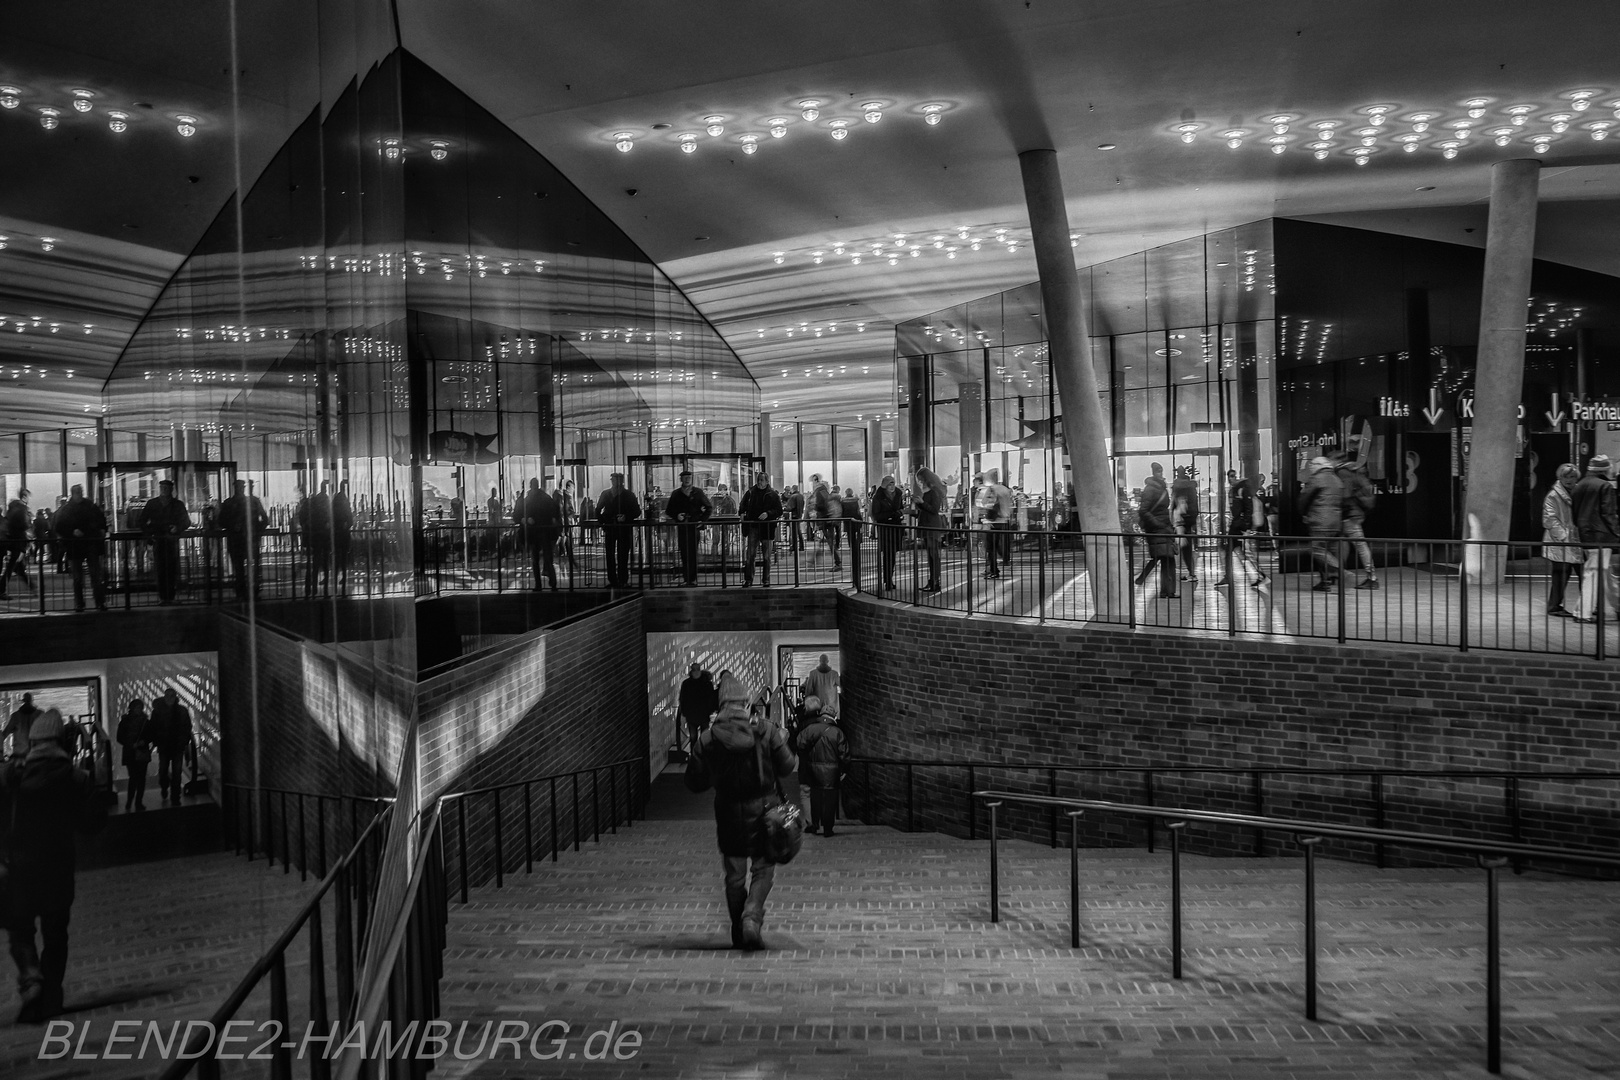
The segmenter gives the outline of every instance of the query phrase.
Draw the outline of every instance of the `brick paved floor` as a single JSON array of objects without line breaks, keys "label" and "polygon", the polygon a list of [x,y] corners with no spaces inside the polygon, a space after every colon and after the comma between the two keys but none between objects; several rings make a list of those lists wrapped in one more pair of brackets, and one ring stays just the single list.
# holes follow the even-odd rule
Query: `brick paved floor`
[{"label": "brick paved floor", "polygon": [[[444,992],[447,1019],[471,1022],[463,1049],[472,1053],[484,1020],[571,1024],[573,1061],[500,1060],[440,1061],[435,1076],[683,1077],[1056,1076],[1131,1080],[1160,1077],[1469,1077],[1484,1076],[1484,876],[1476,870],[1384,870],[1323,860],[1319,867],[1321,1023],[1304,1020],[1298,860],[1186,858],[1185,980],[1169,978],[1168,855],[1125,850],[1084,852],[1082,948],[1068,948],[1067,853],[1018,842],[1004,845],[1004,923],[988,922],[984,844],[850,824],[832,839],[809,837],[801,859],[780,871],[768,911],[767,951],[749,956],[729,947],[711,822],[652,820],[452,909]],[[1620,1075],[1620,885],[1526,876],[1503,881],[1505,1075],[1566,1078]],[[615,1022],[639,1032],[643,1046],[628,1060],[585,1061],[586,1036]]]},{"label": "brick paved floor", "polygon": [[[102,1044],[113,1020],[160,1021],[166,1033],[171,1022],[207,1018],[291,919],[315,885],[243,858],[223,852],[80,872],[72,914],[65,1019],[93,1024],[85,1052]],[[17,1024],[14,970],[8,960],[0,993],[0,1076],[26,1078],[154,1076],[160,1069],[154,1053],[145,1061],[37,1060],[44,1028]],[[289,984],[301,988],[308,979],[302,947],[289,954]],[[269,1014],[260,996],[250,1000],[242,1015],[263,1018]]]}]

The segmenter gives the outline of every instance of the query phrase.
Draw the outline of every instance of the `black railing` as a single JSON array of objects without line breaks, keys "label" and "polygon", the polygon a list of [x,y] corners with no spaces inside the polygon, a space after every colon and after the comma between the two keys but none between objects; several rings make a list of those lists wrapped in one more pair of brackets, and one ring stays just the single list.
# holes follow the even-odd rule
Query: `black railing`
[{"label": "black railing", "polygon": [[1315,848],[1326,837],[1381,847],[1401,846],[1474,857],[1486,875],[1487,905],[1487,1068],[1493,1074],[1501,1072],[1500,913],[1498,895],[1498,873],[1510,860],[1596,867],[1610,872],[1620,870],[1620,857],[1586,850],[1449,837],[1434,834],[1321,823],[1272,817],[1126,804],[1097,800],[1059,798],[982,789],[972,794],[989,814],[989,920],[1000,922],[1000,857],[998,849],[998,809],[1007,804],[1045,809],[1068,817],[1070,856],[1070,948],[1080,948],[1080,917],[1079,820],[1087,811],[1164,822],[1171,838],[1171,939],[1172,977],[1183,978],[1180,835],[1189,821],[1293,836],[1304,855],[1305,1009],[1307,1019],[1317,1021]]},{"label": "black railing", "polygon": [[[252,861],[262,853],[271,869],[279,863],[285,874],[297,869],[301,879],[326,877],[329,852],[350,851],[374,819],[387,810],[394,800],[386,797],[345,795],[226,784],[222,786],[222,823],[233,850]],[[373,835],[372,848],[359,856],[375,865],[380,837]]]},{"label": "black railing", "polygon": [[[1563,837],[1578,820],[1592,821],[1590,812],[1534,810],[1526,793],[1538,786],[1596,785],[1599,801],[1611,803],[1620,793],[1620,771],[1588,770],[1569,771],[1235,766],[1109,765],[857,757],[851,759],[847,797],[865,824],[903,824],[905,831],[916,831],[921,816],[927,829],[955,826],[970,839],[978,840],[981,824],[975,793],[988,777],[1022,776],[1042,789],[1020,794],[1083,799],[1089,786],[1094,793],[1128,793],[1150,808],[1170,799],[1198,798],[1225,807],[1240,806],[1251,815],[1262,816],[1277,802],[1307,802],[1319,812],[1338,812],[1367,820],[1371,829],[1384,830],[1392,820],[1422,820],[1427,810],[1416,798],[1399,799],[1398,787],[1448,786],[1447,797],[1455,799],[1458,785],[1470,787],[1469,816],[1483,828],[1493,827],[1508,843],[1521,843],[1538,834]],[[1025,822],[1029,835],[1044,833],[1051,848],[1059,846],[1060,816],[1054,809],[1042,821]],[[1263,830],[1253,832],[1241,853],[1263,856],[1266,852]],[[1144,839],[1148,851],[1156,850],[1157,831],[1149,818]],[[1375,843],[1372,856],[1379,867],[1387,865],[1386,848]],[[1133,837],[1114,832],[1103,838],[1111,842],[1135,842]],[[1337,792],[1324,792],[1323,780],[1343,781]],[[1488,806],[1500,807],[1494,824],[1487,815]],[[1165,790],[1172,780],[1181,782],[1182,790]],[[925,773],[921,798],[918,793],[918,773]],[[1060,781],[1079,790],[1060,793]],[[889,774],[874,781],[873,769]]]},{"label": "black railing", "polygon": [[462,904],[468,902],[470,887],[493,881],[497,887],[504,885],[506,875],[520,867],[532,874],[536,860],[558,862],[560,852],[570,845],[577,852],[585,836],[599,842],[604,830],[616,835],[620,823],[629,827],[645,810],[647,759],[639,756],[573,771],[446,794],[441,798],[451,843],[446,871],[454,877]]},{"label": "black railing", "polygon": [[[329,1051],[336,1048],[322,1041],[335,1031],[348,1031],[352,1024],[361,944],[367,932],[374,896],[377,847],[389,816],[386,808],[368,822],[351,849],[341,857],[277,939],[255,963],[199,1031],[188,1025],[187,1041],[178,1056],[160,1073],[160,1080],[178,1080],[195,1070],[203,1080],[216,1080],[221,1074],[221,1053],[241,1059],[241,1044],[226,1052],[220,1041],[242,1007],[268,977],[269,983],[268,1017],[235,1025],[255,1034],[269,1058],[272,1077],[290,1078],[295,1058],[307,1059],[313,1080],[327,1080],[331,1074]],[[288,985],[288,952],[303,934],[309,979],[302,1017],[307,1025],[294,1028],[294,996]],[[296,1030],[317,1037],[301,1049]],[[327,952],[329,918],[332,952]],[[274,1039],[263,1038],[274,1024]]]}]

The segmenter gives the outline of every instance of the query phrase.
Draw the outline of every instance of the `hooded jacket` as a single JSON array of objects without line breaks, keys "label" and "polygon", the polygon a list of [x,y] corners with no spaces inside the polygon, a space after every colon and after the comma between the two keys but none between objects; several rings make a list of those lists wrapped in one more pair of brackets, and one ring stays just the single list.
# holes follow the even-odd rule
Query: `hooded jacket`
[{"label": "hooded jacket", "polygon": [[840,674],[829,666],[824,667],[819,666],[810,672],[803,681],[804,696],[817,696],[827,707],[835,707],[839,699]]},{"label": "hooded jacket", "polygon": [[726,700],[708,730],[699,739],[697,749],[687,764],[685,784],[695,794],[713,788],[718,847],[727,857],[762,857],[766,851],[763,824],[765,812],[780,800],[777,793],[778,777],[794,772],[799,764],[780,727],[751,723],[747,701]]},{"label": "hooded jacket", "polygon": [[1302,488],[1298,502],[1298,510],[1306,526],[1312,534],[1330,536],[1339,535],[1343,516],[1343,484],[1330,464],[1322,463],[1313,466],[1313,471]]},{"label": "hooded jacket", "polygon": [[1555,483],[1545,497],[1542,510],[1544,557],[1550,561],[1575,564],[1584,562],[1584,550],[1578,546],[1567,546],[1560,542],[1579,541],[1579,534],[1574,522],[1570,494],[1562,484]]},{"label": "hooded jacket", "polygon": [[66,751],[55,743],[32,746],[25,760],[9,762],[0,772],[0,822],[4,823],[5,848],[8,853],[14,897],[37,910],[65,908],[73,903],[75,859],[74,832],[96,832],[105,822],[105,807],[89,774],[74,767]]},{"label": "hooded jacket", "polygon": [[801,730],[796,739],[796,745],[801,756],[800,779],[809,786],[821,788],[836,788],[849,754],[848,740],[836,723],[836,717],[824,713]]},{"label": "hooded jacket", "polygon": [[1620,542],[1620,522],[1617,518],[1617,500],[1615,485],[1604,477],[1588,472],[1574,487],[1571,493],[1573,519],[1582,543],[1611,545]]}]

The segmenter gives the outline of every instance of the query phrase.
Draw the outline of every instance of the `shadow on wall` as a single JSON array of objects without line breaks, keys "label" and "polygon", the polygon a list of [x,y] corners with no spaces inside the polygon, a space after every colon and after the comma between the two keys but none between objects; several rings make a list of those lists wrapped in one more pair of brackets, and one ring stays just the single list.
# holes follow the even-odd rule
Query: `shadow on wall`
[{"label": "shadow on wall", "polygon": [[670,747],[685,743],[678,730],[678,693],[690,665],[695,663],[711,673],[717,686],[721,673],[728,670],[737,675],[751,691],[773,685],[771,653],[773,634],[767,631],[741,631],[733,632],[647,633],[646,638],[647,672],[647,706],[649,722],[649,750],[652,756],[654,776],[665,766]]},{"label": "shadow on wall", "polygon": [[217,653],[193,653],[116,658],[107,661],[105,698],[107,711],[105,719],[109,733],[116,733],[118,722],[132,699],[140,698],[149,709],[169,686],[176,690],[179,700],[190,711],[197,746],[199,774],[212,778],[217,786],[220,776],[220,693]]}]

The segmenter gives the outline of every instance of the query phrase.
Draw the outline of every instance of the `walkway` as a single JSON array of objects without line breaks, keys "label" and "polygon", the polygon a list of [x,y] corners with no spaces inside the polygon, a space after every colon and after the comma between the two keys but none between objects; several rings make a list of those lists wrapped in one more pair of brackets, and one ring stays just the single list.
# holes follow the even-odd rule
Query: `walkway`
[{"label": "walkway", "polygon": [[[103,1045],[112,1021],[139,1021],[143,1035],[147,1021],[157,1021],[166,1036],[172,1022],[207,1018],[296,913],[315,885],[232,854],[224,852],[80,872],[72,915],[65,1020],[94,1024],[85,1052]],[[15,1023],[14,971],[7,960],[0,1007],[0,1075],[27,1080],[63,1077],[153,1076],[163,1067],[154,1051],[141,1061],[37,1060],[44,1028]],[[289,966],[290,985],[304,986],[307,975],[301,946]],[[261,994],[241,1014],[261,1018],[269,1014]]]},{"label": "walkway", "polygon": [[[595,847],[452,908],[444,992],[446,1018],[470,1022],[468,1049],[484,1020],[563,1021],[572,1026],[571,1052],[613,1022],[641,1033],[642,1047],[628,1060],[545,1062],[440,1061],[446,1076],[669,1077],[1173,1077],[1479,1077],[1483,1071],[1483,884],[1477,870],[1384,870],[1323,860],[1319,865],[1322,1023],[1303,1019],[1299,861],[1283,859],[1185,859],[1187,978],[1169,979],[1167,855],[1125,850],[1083,852],[1083,948],[1068,948],[1067,853],[1018,842],[1004,845],[1004,923],[986,920],[985,844],[849,824],[833,839],[809,837],[800,860],[779,872],[765,933],[769,951],[749,956],[729,948],[712,829],[700,798],[684,805],[660,782],[665,818],[635,825]],[[1620,1076],[1620,885],[1527,877],[1504,880],[1504,1075],[1526,1077]]]}]

